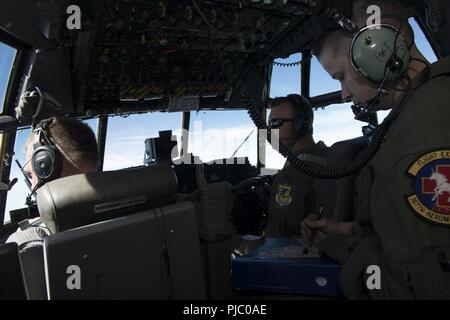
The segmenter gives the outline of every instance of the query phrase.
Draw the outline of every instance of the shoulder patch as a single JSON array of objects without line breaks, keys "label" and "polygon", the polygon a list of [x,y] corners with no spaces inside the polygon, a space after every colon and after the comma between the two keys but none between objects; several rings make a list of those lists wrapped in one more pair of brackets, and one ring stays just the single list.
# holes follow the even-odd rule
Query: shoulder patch
[{"label": "shoulder patch", "polygon": [[421,217],[428,221],[444,226],[450,227],[450,149],[445,149],[432,152],[421,157],[412,164],[408,171],[413,178],[413,186],[414,194],[407,197],[407,201],[414,211]]},{"label": "shoulder patch", "polygon": [[292,203],[293,199],[293,189],[292,185],[286,184],[280,184],[279,183],[277,192],[275,198],[277,204],[281,207],[289,206]]}]

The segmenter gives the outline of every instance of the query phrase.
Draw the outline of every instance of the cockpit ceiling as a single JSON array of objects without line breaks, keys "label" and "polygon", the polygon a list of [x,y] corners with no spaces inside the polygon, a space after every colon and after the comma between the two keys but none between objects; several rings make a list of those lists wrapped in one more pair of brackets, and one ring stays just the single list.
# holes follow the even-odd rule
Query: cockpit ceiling
[{"label": "cockpit ceiling", "polygon": [[142,100],[165,96],[178,97],[182,96],[219,97],[223,100],[229,93],[234,81],[240,77],[242,70],[246,67],[250,56],[267,48],[294,24],[298,22],[306,11],[302,1],[264,0],[195,1],[191,0],[162,1],[136,0],[111,0],[106,2],[100,17],[99,26],[88,70],[85,103],[88,108],[109,101]]}]

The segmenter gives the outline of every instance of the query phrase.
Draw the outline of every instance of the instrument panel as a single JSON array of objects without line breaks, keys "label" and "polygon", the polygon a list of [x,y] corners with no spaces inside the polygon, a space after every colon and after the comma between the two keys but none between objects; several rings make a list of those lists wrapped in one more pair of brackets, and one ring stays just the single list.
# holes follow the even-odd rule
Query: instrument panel
[{"label": "instrument panel", "polygon": [[226,100],[234,83],[240,76],[252,55],[267,48],[297,20],[301,18],[305,11],[304,1],[268,0],[240,0],[218,1],[186,0],[169,1],[131,0],[108,0],[102,9],[93,51],[90,61],[87,84],[86,103],[96,105],[100,102],[148,100],[166,96],[177,97],[187,96],[216,97]]}]

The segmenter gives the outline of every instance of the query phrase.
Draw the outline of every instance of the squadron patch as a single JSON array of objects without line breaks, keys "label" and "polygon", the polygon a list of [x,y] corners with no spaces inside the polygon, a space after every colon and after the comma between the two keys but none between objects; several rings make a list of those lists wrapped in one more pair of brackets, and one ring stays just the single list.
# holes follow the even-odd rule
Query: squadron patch
[{"label": "squadron patch", "polygon": [[292,203],[293,197],[292,199],[293,193],[293,188],[291,185],[287,184],[281,184],[277,186],[279,187],[278,188],[275,199],[277,204],[281,207],[285,207],[290,205]]},{"label": "squadron patch", "polygon": [[413,186],[415,194],[408,196],[407,199],[409,204],[415,211],[419,215],[429,221],[442,225],[450,227],[450,150],[439,150],[427,154],[415,161],[409,169],[408,173],[414,177],[414,181]]}]

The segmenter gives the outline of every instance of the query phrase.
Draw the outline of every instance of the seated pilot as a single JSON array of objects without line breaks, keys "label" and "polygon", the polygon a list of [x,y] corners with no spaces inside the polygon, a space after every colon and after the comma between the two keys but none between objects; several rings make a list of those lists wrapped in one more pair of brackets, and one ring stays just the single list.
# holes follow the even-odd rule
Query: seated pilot
[{"label": "seated pilot", "polygon": [[[265,231],[265,237],[288,237],[300,235],[300,225],[310,212],[318,212],[320,205],[315,202],[314,178],[305,175],[288,163],[286,163],[283,169],[277,174],[272,185],[269,209],[268,225]],[[313,138],[313,120],[314,116],[312,107],[306,99],[299,95],[293,94],[287,96],[273,99],[270,105],[271,113],[269,119],[269,129],[279,129],[279,141],[287,146],[301,160],[321,166],[327,166],[327,159],[328,147],[321,141],[316,143]]]},{"label": "seated pilot", "polygon": [[[56,116],[46,120],[41,121],[32,132],[25,145],[26,159],[26,163],[24,166],[24,173],[31,179],[32,193],[49,181],[68,176],[85,173],[94,172],[98,170],[98,149],[95,134],[89,126],[78,120],[67,117]],[[41,240],[50,233],[39,219],[27,227],[20,228],[8,238],[7,242],[16,242],[19,246],[25,243],[36,240]]]}]

